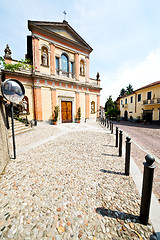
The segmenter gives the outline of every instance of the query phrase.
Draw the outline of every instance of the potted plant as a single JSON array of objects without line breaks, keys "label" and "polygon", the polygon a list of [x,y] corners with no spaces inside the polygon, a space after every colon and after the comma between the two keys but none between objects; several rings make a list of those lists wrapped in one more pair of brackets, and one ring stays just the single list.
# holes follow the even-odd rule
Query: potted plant
[{"label": "potted plant", "polygon": [[57,125],[58,118],[59,112],[59,106],[57,105],[58,106],[54,106],[54,120],[53,118],[54,125]]},{"label": "potted plant", "polygon": [[81,115],[81,107],[79,107],[77,113],[78,119],[78,123],[80,123]]}]

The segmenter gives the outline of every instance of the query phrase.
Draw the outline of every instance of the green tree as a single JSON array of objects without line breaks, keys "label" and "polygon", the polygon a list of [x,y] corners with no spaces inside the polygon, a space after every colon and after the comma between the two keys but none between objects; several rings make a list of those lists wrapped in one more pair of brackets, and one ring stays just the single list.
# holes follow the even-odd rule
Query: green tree
[{"label": "green tree", "polygon": [[125,95],[126,91],[123,87],[120,92],[120,96],[121,96]]},{"label": "green tree", "polygon": [[114,107],[114,103],[112,99],[112,96],[110,95],[105,104],[105,111],[106,113],[109,109]]},{"label": "green tree", "polygon": [[115,103],[112,99],[112,96],[110,95],[105,104],[105,113],[107,117],[112,118],[116,118],[120,113],[120,112],[117,107],[116,102]]},{"label": "green tree", "polygon": [[122,96],[126,94],[127,95],[131,94],[133,92],[133,88],[131,84],[130,84],[125,88],[127,89],[123,88],[121,89],[120,92],[120,96]]},{"label": "green tree", "polygon": [[129,84],[126,88],[126,94],[128,95],[132,93],[133,92],[133,88],[131,84]]}]

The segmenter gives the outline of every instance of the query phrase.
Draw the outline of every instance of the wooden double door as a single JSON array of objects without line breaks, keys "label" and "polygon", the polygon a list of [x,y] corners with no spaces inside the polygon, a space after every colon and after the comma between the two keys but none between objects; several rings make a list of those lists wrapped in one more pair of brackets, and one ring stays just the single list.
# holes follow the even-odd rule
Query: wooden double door
[{"label": "wooden double door", "polygon": [[62,123],[71,123],[72,121],[72,102],[70,101],[61,101],[61,111]]}]

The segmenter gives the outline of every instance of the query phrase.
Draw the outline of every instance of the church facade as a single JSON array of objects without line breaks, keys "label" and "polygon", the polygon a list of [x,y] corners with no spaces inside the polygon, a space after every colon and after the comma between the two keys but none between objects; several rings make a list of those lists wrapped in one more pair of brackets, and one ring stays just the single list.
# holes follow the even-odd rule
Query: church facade
[{"label": "church facade", "polygon": [[[96,79],[89,78],[89,62],[90,54],[93,50],[65,20],[61,22],[28,21],[28,28],[31,32],[31,36],[27,36],[27,59],[30,59],[34,67],[32,70],[24,70],[12,72],[5,71],[5,79],[12,78],[16,79],[22,82],[25,88],[25,93],[24,102],[25,110],[24,114],[28,114],[28,120],[47,121],[54,118],[54,107],[59,105],[59,114],[58,123],[76,122],[78,109],[81,106],[81,121],[95,120],[99,117],[100,97],[100,81],[98,73]],[[6,56],[5,59],[6,63],[16,63],[16,61],[11,58]]]}]

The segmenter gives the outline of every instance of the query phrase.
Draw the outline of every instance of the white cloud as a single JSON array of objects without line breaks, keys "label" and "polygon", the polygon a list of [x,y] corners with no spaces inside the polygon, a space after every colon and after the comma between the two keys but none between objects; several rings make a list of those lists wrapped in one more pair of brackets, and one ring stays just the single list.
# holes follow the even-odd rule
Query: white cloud
[{"label": "white cloud", "polygon": [[101,76],[102,82],[101,81],[101,86],[103,89],[101,95],[101,105],[105,105],[106,97],[107,99],[109,95],[112,95],[112,97],[115,101],[119,94],[120,90],[124,87],[124,88],[129,85],[129,83],[133,85],[134,90],[135,90],[150,83],[160,80],[160,48],[159,48],[154,51],[151,52],[143,61],[139,62],[136,64],[130,63],[132,64],[126,64],[122,66],[119,69],[115,74],[105,73]]}]

